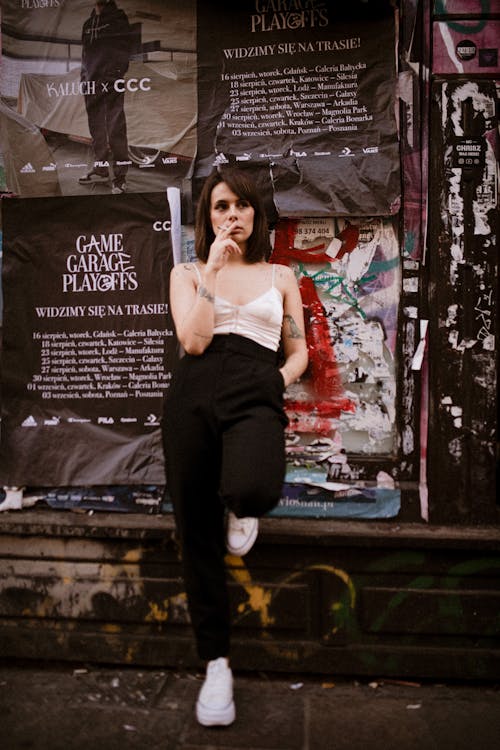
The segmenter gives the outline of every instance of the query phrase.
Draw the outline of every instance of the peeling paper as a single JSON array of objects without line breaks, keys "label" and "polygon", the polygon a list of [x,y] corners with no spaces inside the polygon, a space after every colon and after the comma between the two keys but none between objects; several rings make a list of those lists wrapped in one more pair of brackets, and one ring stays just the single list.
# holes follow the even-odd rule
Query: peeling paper
[{"label": "peeling paper", "polygon": [[418,277],[412,277],[408,278],[403,278],[403,288],[404,292],[409,293],[417,293],[418,291],[419,281]]},{"label": "peeling paper", "polygon": [[404,308],[404,312],[405,316],[411,319],[418,319],[418,308],[414,306],[409,306]]},{"label": "peeling paper", "polygon": [[445,327],[450,327],[456,324],[457,322],[458,304],[454,304],[449,306],[448,307],[448,316],[445,322]]},{"label": "peeling paper", "polygon": [[428,328],[429,322],[428,320],[420,320],[420,340],[414,355],[412,362],[411,368],[413,371],[417,371],[421,369],[425,352],[427,332]]}]

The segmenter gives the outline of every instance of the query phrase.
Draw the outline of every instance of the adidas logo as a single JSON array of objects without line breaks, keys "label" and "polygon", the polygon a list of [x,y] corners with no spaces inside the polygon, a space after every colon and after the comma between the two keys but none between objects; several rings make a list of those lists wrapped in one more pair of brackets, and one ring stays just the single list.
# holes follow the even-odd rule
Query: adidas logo
[{"label": "adidas logo", "polygon": [[22,422],[22,426],[25,427],[33,427],[38,425],[38,424],[32,415],[30,415]]},{"label": "adidas logo", "polygon": [[33,166],[30,162],[28,162],[20,169],[20,173],[35,173],[36,171]]}]

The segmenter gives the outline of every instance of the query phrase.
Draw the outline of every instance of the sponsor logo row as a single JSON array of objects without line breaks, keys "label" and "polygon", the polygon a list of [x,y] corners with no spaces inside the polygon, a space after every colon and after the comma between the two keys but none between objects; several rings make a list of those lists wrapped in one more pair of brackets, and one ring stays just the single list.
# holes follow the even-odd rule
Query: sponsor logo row
[{"label": "sponsor logo row", "polygon": [[[257,158],[282,158],[285,156],[290,156],[298,158],[311,157],[311,156],[318,157],[330,156],[347,157],[356,156],[358,152],[353,151],[350,147],[346,146],[339,152],[331,151],[327,150],[323,151],[315,151],[311,153],[304,151],[296,151],[292,148],[287,154],[279,153],[260,153],[256,155],[247,152],[236,156],[236,161],[244,162]],[[379,154],[379,146],[367,146],[362,148],[362,154]],[[219,151],[213,164],[218,165],[230,162],[223,153]]]},{"label": "sponsor logo row", "polygon": [[117,424],[141,424],[147,427],[156,427],[160,425],[160,417],[154,413],[150,413],[145,419],[134,417],[121,417],[103,416],[92,418],[69,417],[65,419],[57,416],[36,419],[33,415],[27,416],[21,424],[21,426],[26,428],[42,426],[55,427],[65,423],[74,424],[94,424],[111,426]]},{"label": "sponsor logo row", "polygon": [[[288,156],[293,156],[297,158],[302,158],[310,156],[327,156],[348,157],[355,156],[357,153],[347,146],[337,153],[333,151],[316,151],[309,155],[306,151],[299,151],[291,150]],[[41,167],[41,172],[54,172],[61,168],[68,169],[88,169],[88,163],[81,163],[65,162],[63,165],[52,162]],[[156,156],[143,156],[143,163],[136,165],[140,168],[151,167],[155,166]],[[31,162],[27,162],[18,170],[22,174],[36,174],[37,170]],[[236,160],[241,162],[250,161],[255,158],[253,154],[247,152],[236,156]],[[173,165],[178,163],[177,157],[165,157],[160,158],[160,162],[164,165]],[[259,153],[256,158],[280,158],[284,156],[282,153]],[[218,165],[230,162],[223,153],[219,153],[214,160],[214,164]],[[379,150],[378,146],[362,147],[362,154],[377,154]],[[125,166],[134,166],[131,160],[116,161],[116,165]],[[103,162],[99,161],[94,163],[94,167],[99,168],[105,168],[110,166],[108,162]]]},{"label": "sponsor logo row", "polygon": [[[88,163],[66,162],[64,164],[53,162],[48,163],[50,164],[43,165],[38,170],[44,172],[55,172],[59,169],[88,169]],[[141,168],[155,166],[154,162],[157,160],[157,156],[145,155],[142,158],[142,163],[135,165]],[[27,161],[18,171],[22,174],[36,174],[37,170],[31,162]],[[178,162],[178,157],[164,156],[158,161],[164,165],[176,165]],[[110,167],[109,162],[96,161],[93,168],[106,168]],[[116,161],[115,166],[133,166],[133,162],[129,160]]]}]

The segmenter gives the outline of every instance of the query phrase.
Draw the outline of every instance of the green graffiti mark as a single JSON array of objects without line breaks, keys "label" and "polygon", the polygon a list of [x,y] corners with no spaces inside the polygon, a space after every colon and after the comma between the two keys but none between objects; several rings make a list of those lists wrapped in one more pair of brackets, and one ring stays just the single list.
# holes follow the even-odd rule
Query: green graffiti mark
[{"label": "green graffiti mark", "polygon": [[[435,594],[443,594],[438,603],[438,611],[435,615],[431,613],[427,616],[432,620],[437,617],[441,622],[447,623],[448,628],[456,634],[468,633],[468,626],[464,614],[463,589],[463,579],[472,576],[485,572],[496,572],[500,570],[500,558],[495,557],[464,561],[449,568],[442,579],[435,576],[418,576],[407,583],[404,591],[397,592],[389,602],[385,609],[372,624],[372,628],[375,633],[384,626],[385,621],[393,611],[404,604],[406,599],[416,590],[422,590],[427,589]],[[421,566],[425,564],[425,556],[419,553],[398,553],[376,561],[370,566],[372,571],[383,572],[400,571],[413,565]],[[500,624],[500,615],[491,621],[491,635],[497,634]]]},{"label": "green graffiti mark", "polygon": [[416,233],[412,230],[407,230],[405,234],[403,252],[403,256],[407,257],[411,256],[416,246]]},{"label": "green graffiti mark", "polygon": [[[400,261],[399,257],[389,258],[390,259],[375,261],[374,259],[371,263],[367,273],[370,277],[370,279],[381,273],[387,272],[394,269],[398,267]],[[360,281],[365,281],[368,276],[363,276]]]},{"label": "green graffiti mark", "polygon": [[426,557],[424,553],[411,551],[405,551],[391,554],[376,560],[368,566],[367,570],[373,572],[387,572],[395,570],[399,572],[406,567],[413,566],[421,566],[424,564]]},{"label": "green graffiti mark", "polygon": [[[346,281],[343,277],[333,274],[324,268],[312,273],[308,271],[305,266],[300,265],[299,270],[301,275],[312,279],[316,287],[320,288],[323,292],[329,295],[332,301],[347,304],[356,310],[364,320],[368,317],[361,307],[355,295],[348,287]],[[355,290],[359,290],[360,285],[351,283]]]},{"label": "green graffiti mark", "polygon": [[381,613],[379,617],[372,623],[372,629],[376,632],[383,626],[384,622],[390,613],[395,609],[396,609],[408,598],[410,591],[422,589],[427,589],[431,587],[433,582],[433,578],[428,576],[421,576],[414,579],[408,586],[407,590],[398,592],[390,601],[387,606],[385,611]]},{"label": "green graffiti mark", "polygon": [[[478,20],[475,24],[469,25],[473,22],[469,20],[466,24],[455,21],[447,20],[446,24],[453,30],[461,33],[470,34],[478,33],[484,29],[487,23],[487,19],[483,18]],[[446,0],[435,0],[435,12],[439,15],[446,15],[448,12],[446,6]],[[490,11],[490,0],[479,0],[480,4],[480,8],[478,12],[484,15]]]},{"label": "green graffiti mark", "polygon": [[469,560],[458,564],[449,569],[448,575],[453,577],[458,576],[473,575],[486,570],[500,571],[500,557],[494,557],[492,558],[483,558],[476,560]]}]

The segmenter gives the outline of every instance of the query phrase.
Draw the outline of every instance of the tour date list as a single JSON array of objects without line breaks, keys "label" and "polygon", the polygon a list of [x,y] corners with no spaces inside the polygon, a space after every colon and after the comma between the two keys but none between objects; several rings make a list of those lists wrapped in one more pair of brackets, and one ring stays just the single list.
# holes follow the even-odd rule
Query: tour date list
[{"label": "tour date list", "polygon": [[[168,339],[174,335],[172,330],[165,328],[144,327],[144,329],[65,331],[33,331],[33,343],[39,346],[39,367],[25,386],[28,391],[37,393],[43,400],[74,400],[135,399],[163,397],[170,384],[171,374],[165,367],[165,355]],[[63,316],[65,308],[45,308],[48,316],[56,310]],[[103,316],[107,306],[97,306],[93,313],[99,317],[101,307]],[[72,316],[78,311],[71,308]]]}]

